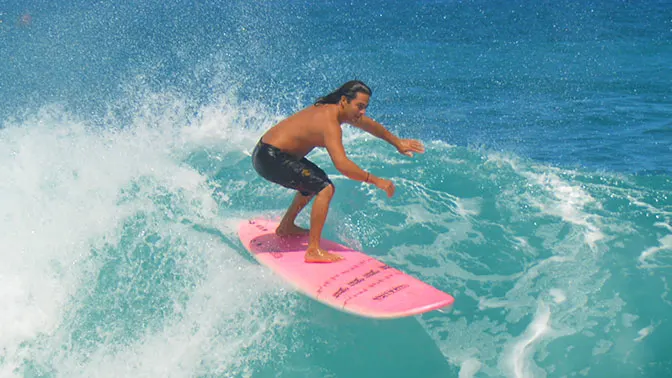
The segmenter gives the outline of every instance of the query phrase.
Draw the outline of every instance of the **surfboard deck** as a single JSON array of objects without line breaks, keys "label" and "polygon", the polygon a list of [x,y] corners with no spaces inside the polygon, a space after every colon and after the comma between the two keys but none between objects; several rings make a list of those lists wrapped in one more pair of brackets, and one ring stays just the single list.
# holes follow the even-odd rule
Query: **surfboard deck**
[{"label": "surfboard deck", "polygon": [[316,300],[340,310],[366,317],[377,318],[397,318],[416,315],[430,311],[450,308],[455,300],[452,296],[433,287],[364,253],[323,238],[320,248],[341,255],[345,259],[332,263],[306,263],[303,258],[308,245],[308,236],[298,236],[280,237],[274,234],[279,222],[263,219],[253,219],[241,223],[238,231],[241,242],[256,260],[269,268],[301,292]]}]

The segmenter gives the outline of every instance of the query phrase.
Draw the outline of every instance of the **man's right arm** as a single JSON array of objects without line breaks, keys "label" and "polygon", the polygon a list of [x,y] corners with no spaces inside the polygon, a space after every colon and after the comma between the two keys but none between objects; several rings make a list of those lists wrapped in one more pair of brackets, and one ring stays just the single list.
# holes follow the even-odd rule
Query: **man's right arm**
[{"label": "man's right arm", "polygon": [[336,169],[347,177],[354,180],[372,183],[382,190],[386,191],[389,197],[393,195],[395,187],[391,181],[377,177],[363,170],[359,167],[347,157],[342,142],[342,129],[337,123],[325,126],[324,138],[325,146]]}]

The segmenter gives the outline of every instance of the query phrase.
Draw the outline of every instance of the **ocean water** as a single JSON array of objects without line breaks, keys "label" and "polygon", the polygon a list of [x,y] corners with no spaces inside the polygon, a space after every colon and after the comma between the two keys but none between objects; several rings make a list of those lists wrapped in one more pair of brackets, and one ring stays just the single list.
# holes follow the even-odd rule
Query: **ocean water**
[{"label": "ocean water", "polygon": [[[672,377],[669,340],[672,335],[672,69],[672,4],[668,1],[356,1],[83,1],[61,2],[4,0],[0,5],[0,377]],[[386,321],[361,318],[330,309],[297,293],[247,255],[236,234],[237,223],[254,216],[281,217],[293,194],[256,177],[248,156],[256,141],[268,127],[354,77],[366,81],[374,92],[368,114],[399,135],[424,140],[428,151],[409,160],[387,144],[345,125],[345,149],[356,164],[396,183],[398,192],[391,200],[373,187],[349,180],[335,170],[324,150],[309,155],[330,174],[337,187],[324,235],[360,249],[455,296],[454,311]],[[308,225],[307,211],[298,223]]]}]

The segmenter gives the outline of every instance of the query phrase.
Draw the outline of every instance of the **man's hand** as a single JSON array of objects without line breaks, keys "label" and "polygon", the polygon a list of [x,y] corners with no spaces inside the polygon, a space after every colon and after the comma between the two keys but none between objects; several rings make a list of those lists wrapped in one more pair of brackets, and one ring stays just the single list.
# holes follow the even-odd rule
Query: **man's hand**
[{"label": "man's hand", "polygon": [[417,153],[424,153],[425,151],[424,145],[421,141],[409,139],[399,139],[396,146],[399,152],[400,153],[409,157],[412,157],[414,152]]},{"label": "man's hand", "polygon": [[395,187],[393,183],[390,181],[382,178],[376,177],[371,180],[371,181],[375,186],[384,191],[387,193],[388,197],[392,197],[395,191]]}]

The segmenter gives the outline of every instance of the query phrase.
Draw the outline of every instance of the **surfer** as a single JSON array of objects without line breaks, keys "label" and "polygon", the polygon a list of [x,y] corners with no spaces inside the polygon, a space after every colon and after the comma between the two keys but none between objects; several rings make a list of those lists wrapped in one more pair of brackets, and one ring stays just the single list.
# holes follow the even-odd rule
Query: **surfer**
[{"label": "surfer", "polygon": [[[325,147],[336,169],[350,179],[372,184],[384,191],[391,197],[395,191],[395,185],[389,180],[375,176],[369,172],[364,171],[347,157],[343,146],[341,124],[347,123],[357,127],[393,145],[401,153],[407,156],[424,152],[424,147],[421,141],[409,139],[401,139],[389,132],[384,126],[365,115],[373,91],[365,84],[357,80],[347,82],[333,92],[319,99],[312,105],[290,116],[271,128],[261,137],[252,154],[253,166],[260,176],[279,185],[298,191],[276,230],[278,236],[304,235],[309,234],[309,242],[304,261],[312,263],[326,263],[341,260],[342,256],[320,249],[319,243],[331,200],[335,192],[335,187],[325,172],[304,157],[316,147]],[[295,225],[295,218],[308,203],[315,197],[310,217],[310,229],[306,230]]]}]

